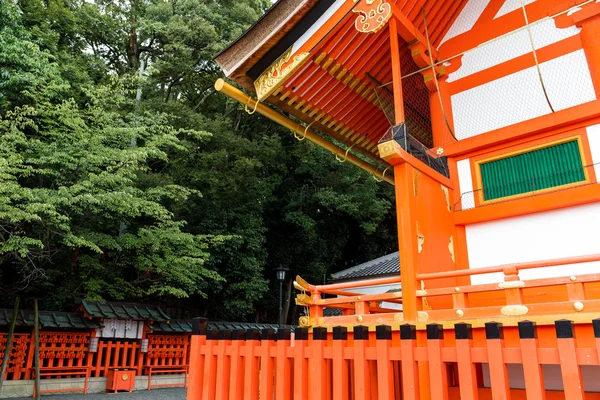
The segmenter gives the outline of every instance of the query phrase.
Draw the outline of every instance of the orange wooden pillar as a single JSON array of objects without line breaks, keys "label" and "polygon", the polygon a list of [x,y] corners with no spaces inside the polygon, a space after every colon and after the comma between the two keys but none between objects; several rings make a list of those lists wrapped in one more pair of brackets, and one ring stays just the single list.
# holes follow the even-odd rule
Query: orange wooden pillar
[{"label": "orange wooden pillar", "polygon": [[349,400],[349,373],[348,362],[344,357],[344,353],[347,343],[347,327],[338,326],[333,328],[333,332],[332,355],[333,359],[332,364],[332,372],[333,380],[332,384],[333,400]]},{"label": "orange wooden pillar", "polygon": [[542,366],[540,363],[538,353],[539,344],[537,338],[537,328],[534,322],[526,321],[520,321],[518,325],[523,368],[526,394],[528,400],[546,400],[546,394],[544,386],[544,380],[542,370]]},{"label": "orange wooden pillar", "polygon": [[308,328],[297,328],[294,333],[295,335],[294,360],[294,400],[306,400],[308,396],[308,361],[306,357],[306,350],[308,342]]},{"label": "orange wooden pillar", "polygon": [[199,319],[194,321],[193,332],[191,338],[191,342],[189,366],[189,372],[187,396],[187,400],[199,400],[202,398],[205,358],[206,334],[206,319]]},{"label": "orange wooden pillar", "polygon": [[260,382],[259,387],[260,399],[273,399],[274,374],[274,360],[271,356],[271,349],[273,346],[275,337],[275,333],[273,329],[267,328],[262,330],[260,352]]},{"label": "orange wooden pillar", "polygon": [[258,400],[259,396],[259,376],[260,360],[258,357],[260,341],[260,332],[256,329],[251,329],[246,332],[246,338],[244,360],[244,400]]},{"label": "orange wooden pillar", "polygon": [[442,358],[442,346],[444,335],[443,326],[438,324],[428,324],[426,328],[427,330],[427,349],[429,364],[430,390],[431,398],[437,400],[448,400],[448,375],[446,365]]},{"label": "orange wooden pillar", "polygon": [[327,376],[325,372],[325,358],[324,356],[325,346],[327,342],[327,328],[313,328],[313,336],[311,344],[312,355],[309,359],[309,375],[308,382],[309,386],[308,397],[309,400],[327,400],[326,390],[327,388]]},{"label": "orange wooden pillar", "polygon": [[391,326],[381,325],[376,327],[376,342],[377,362],[378,400],[393,400],[396,398],[394,390],[394,380],[392,374],[394,370],[393,365],[390,359],[390,354],[392,334]]},{"label": "orange wooden pillar", "polygon": [[217,357],[216,368],[217,379],[216,386],[216,399],[227,399],[229,396],[229,379],[231,378],[230,371],[230,358],[227,354],[227,348],[231,343],[232,332],[229,330],[220,330],[219,332],[216,356]]},{"label": "orange wooden pillar", "polygon": [[[434,147],[440,147],[455,141],[451,132],[448,126],[453,130],[453,122],[451,102],[451,96],[449,95],[448,84],[445,80],[449,77],[446,75],[438,79],[439,92],[434,84],[428,86],[430,88],[430,95],[429,99],[433,139],[433,143]],[[426,79],[435,79],[430,68],[424,74]]]},{"label": "orange wooden pillar", "polygon": [[494,400],[506,400],[510,399],[510,389],[507,368],[504,358],[504,344],[503,327],[501,323],[493,322],[489,322],[485,324],[486,338],[486,344],[488,356],[492,398]]},{"label": "orange wooden pillar", "polygon": [[568,320],[560,320],[555,322],[555,328],[557,337],[560,362],[560,366],[563,383],[563,387],[566,399],[573,400],[585,399],[585,396],[581,371],[577,359],[577,355],[575,343],[573,322]]},{"label": "orange wooden pillar", "polygon": [[477,377],[475,365],[472,360],[472,350],[473,346],[472,333],[472,326],[469,324],[463,323],[455,324],[455,332],[457,359],[460,396],[461,400],[478,400],[478,394]]},{"label": "orange wooden pillar", "polygon": [[370,384],[370,376],[367,363],[366,352],[368,345],[369,335],[368,326],[355,326],[353,331],[354,337],[354,400],[369,400],[371,391]]},{"label": "orange wooden pillar", "polygon": [[600,319],[595,319],[591,322],[593,323],[594,334],[596,346],[596,349],[598,354],[598,358],[600,361]]},{"label": "orange wooden pillar", "polygon": [[237,330],[232,332],[231,358],[230,365],[230,374],[229,399],[234,400],[243,399],[244,391],[244,366],[243,359],[241,354],[245,344],[245,339],[246,333],[242,330]]},{"label": "orange wooden pillar", "polygon": [[217,374],[216,363],[216,348],[218,336],[218,330],[209,330],[207,334],[204,369],[203,385],[202,390],[202,400],[215,400]]},{"label": "orange wooden pillar", "polygon": [[418,368],[418,364],[416,360],[416,327],[413,325],[405,324],[400,326],[401,352],[402,390],[403,388],[403,400],[420,400],[419,373]]},{"label": "orange wooden pillar", "polygon": [[275,400],[291,400],[291,368],[290,361],[288,358],[287,351],[290,347],[291,331],[289,328],[279,328],[277,332],[276,357],[276,364],[275,395]]}]

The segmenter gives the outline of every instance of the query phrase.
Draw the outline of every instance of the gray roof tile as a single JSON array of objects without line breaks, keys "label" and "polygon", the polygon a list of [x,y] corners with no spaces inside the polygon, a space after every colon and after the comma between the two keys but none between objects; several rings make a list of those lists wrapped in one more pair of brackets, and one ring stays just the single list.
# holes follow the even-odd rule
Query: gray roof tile
[{"label": "gray roof tile", "polygon": [[334,281],[363,279],[396,274],[400,274],[400,269],[399,252],[395,252],[385,256],[366,262],[345,270],[340,271],[331,275]]}]

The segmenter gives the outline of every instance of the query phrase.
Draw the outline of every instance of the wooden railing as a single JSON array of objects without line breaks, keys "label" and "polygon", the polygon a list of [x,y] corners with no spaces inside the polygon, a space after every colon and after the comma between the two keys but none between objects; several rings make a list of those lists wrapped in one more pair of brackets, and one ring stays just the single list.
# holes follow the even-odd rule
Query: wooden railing
[{"label": "wooden railing", "polygon": [[[188,400],[244,399],[307,400],[414,400],[425,398],[438,400],[457,399],[467,400],[486,399],[578,399],[599,400],[600,393],[585,393],[600,390],[597,379],[600,374],[600,318],[576,325],[572,321],[560,320],[549,326],[536,326],[534,322],[522,321],[517,326],[506,327],[496,322],[487,322],[482,328],[475,328],[468,324],[458,323],[451,328],[429,323],[423,331],[412,325],[381,325],[371,330],[365,326],[355,326],[351,332],[345,327],[307,329],[301,327],[295,331],[295,340],[292,345],[289,330],[281,329],[276,338],[271,330],[242,332],[214,331],[192,337]],[[541,366],[553,366],[559,371],[555,382],[544,378]],[[583,379],[582,365],[591,373]],[[557,387],[562,391],[554,392],[545,387]],[[527,387],[521,391],[514,387]]]},{"label": "wooden railing", "polygon": [[[600,254],[480,268],[423,274],[417,274],[415,278],[424,289],[416,291],[416,296],[420,301],[417,321],[423,322],[438,321],[450,321],[460,319],[495,318],[522,316],[563,315],[585,312],[600,312],[600,273],[522,281],[519,276],[519,271],[540,268],[594,262],[600,261]],[[296,289],[303,292],[296,297],[297,304],[309,307],[310,316],[300,318],[300,326],[325,326],[387,323],[404,321],[402,312],[381,307],[381,302],[402,303],[403,294],[399,292],[372,294],[368,295],[345,291],[346,289],[393,284],[401,282],[401,276],[324,285],[310,285],[298,276],[294,283]],[[459,278],[494,273],[504,273],[504,281],[496,284],[460,285],[454,287],[427,289],[429,282],[440,279]],[[342,316],[324,318],[323,308],[342,308]],[[434,303],[446,305],[434,307],[429,306],[437,299],[445,300]],[[324,294],[337,295],[333,298],[323,298]]]}]

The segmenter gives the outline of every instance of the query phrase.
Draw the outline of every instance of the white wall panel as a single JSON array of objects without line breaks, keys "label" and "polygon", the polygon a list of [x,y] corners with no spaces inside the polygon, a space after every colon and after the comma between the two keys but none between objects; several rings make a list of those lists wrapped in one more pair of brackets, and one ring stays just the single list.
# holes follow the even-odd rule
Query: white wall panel
[{"label": "white wall panel", "polygon": [[522,8],[523,3],[526,5],[533,3],[536,0],[506,0],[494,18],[498,18],[511,12]]},{"label": "white wall panel", "polygon": [[[546,260],[575,256],[588,255],[600,253],[600,241],[597,236],[600,225],[600,203],[591,204],[573,207],[466,226],[466,235],[470,268],[478,268],[516,263]],[[520,277],[524,280],[595,273],[600,272],[600,263],[593,263],[525,270],[520,272]],[[496,283],[503,281],[503,273],[472,276],[472,284]]]},{"label": "white wall panel", "polygon": [[595,164],[595,172],[597,179],[600,179],[600,124],[588,127],[587,128],[587,132],[590,149],[592,157],[591,163]]},{"label": "white wall panel", "polygon": [[445,42],[459,35],[471,30],[490,2],[490,0],[469,0],[459,15],[442,40],[438,48]]},{"label": "white wall panel", "polygon": [[472,181],[472,174],[470,161],[469,159],[465,159],[457,162],[457,166],[459,182],[460,189],[461,195],[461,210],[473,208],[475,204],[474,197]]}]

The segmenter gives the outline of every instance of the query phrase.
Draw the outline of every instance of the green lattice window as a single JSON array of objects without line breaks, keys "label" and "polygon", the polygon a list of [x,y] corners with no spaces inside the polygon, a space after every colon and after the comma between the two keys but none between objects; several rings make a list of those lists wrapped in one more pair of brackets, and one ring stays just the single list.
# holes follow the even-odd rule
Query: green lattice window
[{"label": "green lattice window", "polygon": [[485,163],[480,164],[483,191],[485,200],[491,200],[560,186],[586,180],[585,176],[578,141],[574,140],[568,142]]}]

